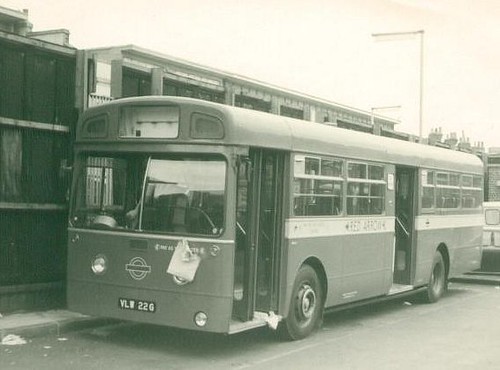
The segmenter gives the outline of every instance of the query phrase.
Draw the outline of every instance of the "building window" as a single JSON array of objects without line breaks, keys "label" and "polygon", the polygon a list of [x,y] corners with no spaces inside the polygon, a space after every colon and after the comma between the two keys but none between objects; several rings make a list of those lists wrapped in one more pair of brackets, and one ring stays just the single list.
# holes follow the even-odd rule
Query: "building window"
[{"label": "building window", "polygon": [[300,109],[290,107],[282,105],[280,107],[280,115],[283,116],[300,119],[304,119],[304,111]]},{"label": "building window", "polygon": [[195,85],[192,85],[168,79],[165,79],[163,83],[163,95],[170,96],[175,96],[190,97],[198,99],[207,101],[211,101],[220,103],[224,103],[225,99],[224,96],[224,92],[210,89]]},{"label": "building window", "polygon": [[253,110],[261,111],[266,112],[271,112],[271,102],[256,98],[240,94],[235,95],[235,106]]}]

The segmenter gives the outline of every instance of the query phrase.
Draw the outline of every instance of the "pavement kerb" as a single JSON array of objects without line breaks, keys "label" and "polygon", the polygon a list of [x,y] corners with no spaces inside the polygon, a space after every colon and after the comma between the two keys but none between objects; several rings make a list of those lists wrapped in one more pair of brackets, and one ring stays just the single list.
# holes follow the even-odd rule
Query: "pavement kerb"
[{"label": "pavement kerb", "polygon": [[49,335],[55,335],[60,336],[65,333],[101,326],[109,325],[121,322],[115,319],[92,317],[61,310],[56,311],[19,313],[10,315],[6,315],[0,318],[0,340],[11,334],[20,336],[26,339]]},{"label": "pavement kerb", "polygon": [[453,281],[464,283],[480,284],[489,285],[495,285],[500,286],[500,276],[498,275],[475,274],[464,274],[454,278],[450,281],[454,282]]},{"label": "pavement kerb", "polygon": [[[11,334],[20,336],[26,339],[50,335],[55,335],[60,336],[65,333],[87,329],[102,326],[117,324],[123,322],[115,319],[89,316],[71,312],[66,310],[51,310],[47,311],[7,314],[0,317],[0,341],[6,336]],[[474,274],[465,274],[450,280],[462,283],[480,284],[500,286],[500,275]]]}]

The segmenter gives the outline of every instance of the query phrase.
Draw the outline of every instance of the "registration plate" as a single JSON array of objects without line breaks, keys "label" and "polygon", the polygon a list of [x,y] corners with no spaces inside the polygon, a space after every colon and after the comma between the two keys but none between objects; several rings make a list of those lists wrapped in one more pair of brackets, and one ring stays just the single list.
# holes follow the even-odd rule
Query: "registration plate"
[{"label": "registration plate", "polygon": [[127,298],[119,298],[118,303],[120,309],[137,311],[154,313],[156,310],[156,303],[151,301],[142,300]]}]

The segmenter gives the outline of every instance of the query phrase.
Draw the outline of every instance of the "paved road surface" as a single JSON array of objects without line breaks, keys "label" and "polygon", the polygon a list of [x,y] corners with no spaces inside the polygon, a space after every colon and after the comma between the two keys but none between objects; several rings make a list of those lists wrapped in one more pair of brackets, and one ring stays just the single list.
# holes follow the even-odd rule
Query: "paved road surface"
[{"label": "paved road surface", "polygon": [[406,298],[332,314],[326,317],[322,329],[309,338],[298,342],[279,342],[270,330],[264,329],[231,336],[220,336],[131,323],[105,327],[68,334],[61,338],[54,336],[33,339],[24,345],[12,346],[0,346],[0,369],[226,369],[435,369],[500,369],[500,286],[452,283],[447,296],[436,304],[424,304],[415,299]]}]

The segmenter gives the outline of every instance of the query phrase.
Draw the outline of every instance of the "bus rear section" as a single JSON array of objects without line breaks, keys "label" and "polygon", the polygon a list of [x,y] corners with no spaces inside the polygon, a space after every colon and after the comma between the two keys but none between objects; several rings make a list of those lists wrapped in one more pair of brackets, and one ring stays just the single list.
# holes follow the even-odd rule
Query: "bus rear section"
[{"label": "bus rear section", "polygon": [[446,276],[450,278],[478,268],[481,257],[480,236],[481,232],[482,176],[477,173],[459,173],[464,170],[457,165],[453,170],[423,168],[415,169],[400,166],[397,170],[396,223],[396,244],[395,277],[397,281],[408,282],[416,286],[427,284],[430,273],[429,269],[438,252],[441,256],[446,268]]},{"label": "bus rear section", "polygon": [[227,332],[232,309],[234,241],[225,236],[226,163],[223,156],[177,155],[161,156],[157,158],[134,154],[117,154],[79,153],[76,164],[74,196],[70,220],[68,260],[68,309],[88,314],[214,332]]}]

